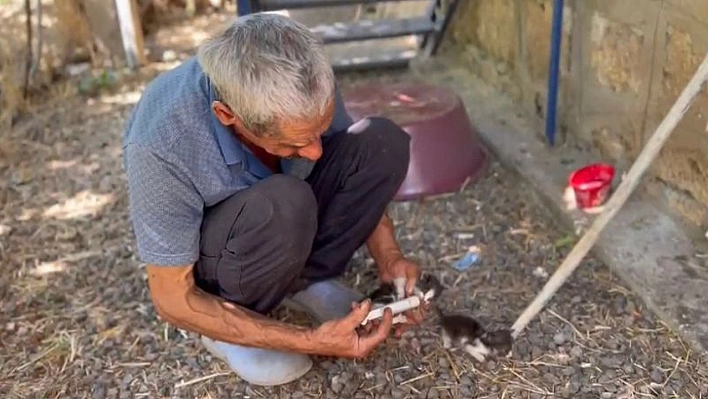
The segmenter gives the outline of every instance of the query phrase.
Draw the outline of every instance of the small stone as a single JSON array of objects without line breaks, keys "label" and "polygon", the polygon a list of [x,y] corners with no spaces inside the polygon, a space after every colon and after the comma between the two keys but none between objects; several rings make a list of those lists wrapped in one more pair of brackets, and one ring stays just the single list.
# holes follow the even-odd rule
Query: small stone
[{"label": "small stone", "polygon": [[608,384],[612,383],[612,378],[606,374],[604,374],[598,379],[598,383],[603,384]]},{"label": "small stone", "polygon": [[538,358],[543,356],[545,352],[545,351],[538,347],[533,347],[532,352],[532,358]]},{"label": "small stone", "polygon": [[344,385],[336,376],[331,383],[331,388],[335,393],[339,393],[343,390],[344,386]]},{"label": "small stone", "polygon": [[573,304],[577,304],[581,302],[582,302],[582,300],[581,296],[577,295],[571,299],[571,303]]},{"label": "small stone", "polygon": [[581,357],[583,353],[581,348],[579,346],[575,346],[569,352],[571,357],[576,358]]},{"label": "small stone", "polygon": [[575,375],[575,369],[572,367],[566,367],[562,369],[562,374],[566,376],[572,376],[574,373]]},{"label": "small stone", "polygon": [[437,389],[433,388],[431,388],[430,390],[429,388],[427,395],[427,399],[438,399],[439,397],[439,393]]},{"label": "small stone", "polygon": [[612,356],[608,356],[600,359],[600,363],[603,368],[613,368],[611,369],[619,368],[622,363],[622,359],[618,357]]},{"label": "small stone", "polygon": [[635,370],[634,366],[632,364],[626,363],[622,368],[623,372],[629,375],[634,374]]},{"label": "small stone", "polygon": [[664,372],[657,368],[654,368],[651,373],[650,376],[651,380],[656,383],[663,383],[664,381]]},{"label": "small stone", "polygon": [[472,381],[469,376],[464,375],[466,376],[462,376],[459,381],[460,385],[466,386],[470,386],[472,385]]},{"label": "small stone", "polygon": [[530,334],[528,338],[529,343],[533,344],[534,345],[539,345],[543,343],[543,339],[542,335],[538,334]]},{"label": "small stone", "polygon": [[563,345],[566,341],[566,336],[561,332],[554,334],[553,340],[556,345]]},{"label": "small stone", "polygon": [[545,375],[544,373],[543,379],[547,382],[553,385],[557,385],[561,383],[560,382],[559,378],[555,375],[551,373],[546,373]]},{"label": "small stone", "polygon": [[571,378],[568,385],[569,392],[572,394],[575,394],[579,392],[583,384],[580,382],[580,378],[576,376],[572,378]]},{"label": "small stone", "polygon": [[324,361],[320,363],[320,367],[325,370],[330,370],[334,368],[334,363],[330,361]]},{"label": "small stone", "polygon": [[441,368],[447,368],[450,366],[449,361],[445,358],[441,358],[443,357],[439,358],[438,363]]},{"label": "small stone", "polygon": [[394,388],[392,391],[392,397],[395,399],[401,399],[405,398],[406,394],[407,393],[399,388]]},{"label": "small stone", "polygon": [[601,398],[605,399],[609,399],[613,397],[614,395],[614,393],[610,392],[604,392],[601,394]]},{"label": "small stone", "polygon": [[101,384],[96,384],[94,385],[93,396],[91,397],[98,399],[104,399],[106,396],[106,387]]}]

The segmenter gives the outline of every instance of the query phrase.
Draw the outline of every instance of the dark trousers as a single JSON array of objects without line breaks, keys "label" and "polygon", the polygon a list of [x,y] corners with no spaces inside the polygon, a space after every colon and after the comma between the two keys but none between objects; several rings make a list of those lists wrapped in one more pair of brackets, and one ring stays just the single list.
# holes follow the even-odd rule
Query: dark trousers
[{"label": "dark trousers", "polygon": [[273,175],[205,210],[201,233],[200,258],[195,266],[195,278],[199,286],[206,291],[260,313],[268,313],[277,306],[298,281],[313,282],[340,276],[356,250],[363,245],[378,223],[406,175],[409,161],[409,135],[389,120],[382,118],[370,118],[370,124],[359,133],[342,133],[323,139],[323,154],[305,180],[282,174]]}]

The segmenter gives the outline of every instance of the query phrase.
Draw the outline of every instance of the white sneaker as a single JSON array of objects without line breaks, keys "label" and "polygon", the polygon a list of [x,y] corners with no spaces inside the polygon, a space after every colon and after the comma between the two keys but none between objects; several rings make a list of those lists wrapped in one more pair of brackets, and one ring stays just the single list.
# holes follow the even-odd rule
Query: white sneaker
[{"label": "white sneaker", "polygon": [[211,354],[227,363],[232,370],[242,379],[250,384],[265,386],[272,386],[290,383],[306,374],[313,367],[313,360],[308,356],[303,354],[277,351],[259,348],[247,347],[214,340],[207,337],[201,336],[202,343]]},{"label": "white sneaker", "polygon": [[325,280],[310,285],[309,287],[286,298],[282,301],[282,305],[294,310],[307,312],[321,323],[347,316],[351,311],[351,302],[359,302],[364,299],[364,295],[335,280]]}]

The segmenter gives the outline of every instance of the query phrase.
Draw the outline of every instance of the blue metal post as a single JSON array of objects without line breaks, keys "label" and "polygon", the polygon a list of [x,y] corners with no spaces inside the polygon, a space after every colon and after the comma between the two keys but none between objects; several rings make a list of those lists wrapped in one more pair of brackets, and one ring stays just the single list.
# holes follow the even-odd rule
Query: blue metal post
[{"label": "blue metal post", "polygon": [[547,104],[546,129],[546,136],[551,146],[555,144],[556,123],[557,113],[557,98],[559,74],[560,50],[561,48],[564,0],[554,0],[550,57],[548,83]]},{"label": "blue metal post", "polygon": [[237,0],[237,15],[239,16],[243,16],[249,14],[253,12],[251,5],[251,0]]}]

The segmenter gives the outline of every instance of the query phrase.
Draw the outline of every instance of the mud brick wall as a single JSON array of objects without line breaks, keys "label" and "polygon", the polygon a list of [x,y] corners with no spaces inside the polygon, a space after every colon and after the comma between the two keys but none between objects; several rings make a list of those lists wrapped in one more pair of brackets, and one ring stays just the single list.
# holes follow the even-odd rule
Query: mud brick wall
[{"label": "mud brick wall", "polygon": [[[584,0],[579,2],[565,1],[558,116],[559,121],[558,142],[588,146],[597,152],[599,158],[629,167],[688,81],[708,50],[708,0],[628,0],[618,1]],[[463,62],[489,83],[511,96],[527,114],[537,117],[539,137],[543,139],[553,0],[476,0],[463,2],[451,26],[451,44],[462,48]],[[708,230],[708,135],[706,131],[708,111],[708,88],[698,99],[674,132],[646,179],[648,192],[694,227]]]}]

